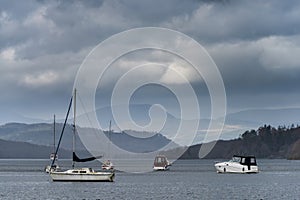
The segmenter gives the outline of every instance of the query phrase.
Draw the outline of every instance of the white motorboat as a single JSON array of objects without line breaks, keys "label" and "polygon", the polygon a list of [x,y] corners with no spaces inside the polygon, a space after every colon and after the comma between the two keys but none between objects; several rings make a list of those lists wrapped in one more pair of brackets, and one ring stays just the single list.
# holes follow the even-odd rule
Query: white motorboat
[{"label": "white motorboat", "polygon": [[113,164],[110,160],[105,160],[107,161],[103,162],[102,167],[103,170],[113,170],[114,169],[114,165]]},{"label": "white motorboat", "polygon": [[78,162],[85,162],[94,160],[102,157],[103,156],[84,158],[82,159],[77,156],[75,152],[75,147],[76,141],[75,143],[76,127],[75,123],[76,111],[76,91],[75,89],[74,94],[74,95],[71,99],[67,114],[60,137],[55,153],[54,158],[56,157],[64,131],[69,113],[71,108],[73,97],[74,99],[74,114],[73,135],[73,152],[72,169],[66,170],[67,171],[62,171],[52,170],[54,166],[55,158],[52,162],[49,173],[53,181],[57,181],[86,182],[101,182],[99,181],[113,182],[114,177],[115,175],[113,171],[105,172],[99,171],[95,171],[91,168],[74,168],[75,163]]},{"label": "white motorboat", "polygon": [[162,155],[157,155],[155,158],[153,166],[153,170],[157,171],[161,171],[168,170],[171,165],[171,163],[167,160],[166,156]]},{"label": "white motorboat", "polygon": [[54,165],[53,164],[52,169],[50,165],[47,165],[45,168],[45,172],[48,173],[50,173],[50,171],[58,171],[60,169],[58,165]]},{"label": "white motorboat", "polygon": [[255,156],[242,156],[234,155],[232,159],[230,161],[226,162],[220,162],[215,164],[215,167],[218,173],[258,173],[258,167],[257,165]]},{"label": "white motorboat", "polygon": [[51,177],[53,181],[59,181],[82,182],[113,182],[114,178],[114,173],[108,172],[96,172],[91,168],[73,168],[75,169],[70,169],[66,171],[59,172],[59,171],[50,172]]}]

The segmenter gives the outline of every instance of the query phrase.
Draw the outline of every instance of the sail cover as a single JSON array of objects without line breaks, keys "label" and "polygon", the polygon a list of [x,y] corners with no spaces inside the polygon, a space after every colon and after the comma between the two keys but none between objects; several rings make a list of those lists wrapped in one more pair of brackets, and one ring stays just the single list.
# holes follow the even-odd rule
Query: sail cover
[{"label": "sail cover", "polygon": [[77,156],[75,152],[73,152],[73,161],[76,162],[85,162],[92,161],[96,159],[103,157],[101,156],[94,157],[82,158],[82,159]]}]

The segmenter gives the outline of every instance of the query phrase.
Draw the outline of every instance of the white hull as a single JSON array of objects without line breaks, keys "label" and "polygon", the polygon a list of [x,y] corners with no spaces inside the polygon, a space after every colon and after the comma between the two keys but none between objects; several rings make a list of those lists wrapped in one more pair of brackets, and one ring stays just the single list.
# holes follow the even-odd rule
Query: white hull
[{"label": "white hull", "polygon": [[57,165],[56,164],[53,168],[52,166],[52,170],[50,165],[49,165],[45,167],[45,171],[46,173],[50,173],[50,171],[55,171],[59,170],[59,166]]},{"label": "white hull", "polygon": [[114,177],[114,173],[112,172],[97,172],[91,171],[93,172],[78,173],[74,173],[74,171],[80,171],[78,170],[66,170],[68,171],[60,172],[50,172],[50,175],[53,181],[62,181],[67,182],[65,181],[76,182],[113,182]]},{"label": "white hull", "polygon": [[154,166],[153,169],[155,171],[162,171],[169,170],[169,166],[164,167],[160,167]]},{"label": "white hull", "polygon": [[215,164],[215,167],[218,173],[258,173],[258,167],[256,166],[252,166],[242,165],[238,163],[230,162],[221,162],[223,163],[219,163]]},{"label": "white hull", "polygon": [[109,161],[105,161],[102,166],[102,169],[105,170],[113,170],[114,168],[114,167],[113,163],[108,160]]},{"label": "white hull", "polygon": [[102,166],[102,169],[105,170],[113,170],[115,168],[112,166]]}]

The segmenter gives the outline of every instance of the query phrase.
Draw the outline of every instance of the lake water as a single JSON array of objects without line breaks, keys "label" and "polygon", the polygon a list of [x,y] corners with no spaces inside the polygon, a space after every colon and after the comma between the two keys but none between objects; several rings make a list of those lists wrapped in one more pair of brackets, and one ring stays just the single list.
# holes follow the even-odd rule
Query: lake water
[{"label": "lake water", "polygon": [[[300,161],[276,160],[258,160],[258,164],[261,172],[257,174],[217,174],[213,166],[215,160],[180,160],[173,164],[170,171],[135,174],[120,172],[116,172],[115,182],[111,183],[90,183],[52,182],[48,174],[44,173],[43,169],[45,165],[49,164],[48,160],[0,160],[0,199],[106,199],[173,199],[177,200],[190,199],[300,199]],[[61,161],[61,165],[68,165],[71,161]]]}]

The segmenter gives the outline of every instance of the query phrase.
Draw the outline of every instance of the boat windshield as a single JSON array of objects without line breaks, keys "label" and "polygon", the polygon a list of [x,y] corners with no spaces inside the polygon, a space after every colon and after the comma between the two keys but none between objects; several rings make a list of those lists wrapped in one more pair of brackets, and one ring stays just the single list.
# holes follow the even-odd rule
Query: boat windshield
[{"label": "boat windshield", "polygon": [[238,162],[238,164],[241,160],[241,158],[239,157],[233,157],[231,161],[230,159],[230,162]]}]

